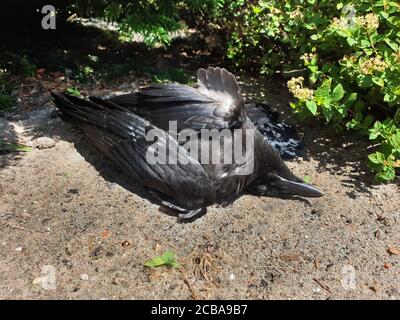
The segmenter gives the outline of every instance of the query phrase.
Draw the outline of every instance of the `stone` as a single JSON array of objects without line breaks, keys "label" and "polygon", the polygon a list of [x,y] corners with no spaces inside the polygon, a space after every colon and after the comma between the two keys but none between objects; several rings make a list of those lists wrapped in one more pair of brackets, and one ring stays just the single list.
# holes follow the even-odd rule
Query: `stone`
[{"label": "stone", "polygon": [[48,137],[41,137],[36,139],[37,148],[40,149],[45,149],[54,147],[56,143],[54,140]]}]

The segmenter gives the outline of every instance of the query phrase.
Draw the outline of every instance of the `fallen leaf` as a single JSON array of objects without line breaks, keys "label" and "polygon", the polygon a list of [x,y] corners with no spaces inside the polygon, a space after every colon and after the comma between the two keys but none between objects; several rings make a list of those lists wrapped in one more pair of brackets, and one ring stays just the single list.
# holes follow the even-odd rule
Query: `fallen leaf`
[{"label": "fallen leaf", "polygon": [[314,261],[315,268],[318,269],[319,269],[320,265],[320,260],[317,256]]},{"label": "fallen leaf", "polygon": [[175,257],[175,253],[172,251],[168,250],[163,254],[159,256],[157,256],[145,262],[144,266],[152,268],[163,266],[167,266],[175,268],[180,268],[180,266]]},{"label": "fallen leaf", "polygon": [[106,240],[111,236],[111,232],[107,230],[104,230],[101,235],[102,238]]},{"label": "fallen leaf", "polygon": [[384,266],[385,269],[389,269],[393,266],[389,263],[385,263]]},{"label": "fallen leaf", "polygon": [[300,257],[299,255],[283,255],[282,254],[281,259],[286,262],[298,261]]},{"label": "fallen leaf", "polygon": [[64,76],[64,74],[62,72],[58,71],[54,72],[50,72],[50,75],[55,78],[59,78]]},{"label": "fallen leaf", "polygon": [[39,75],[43,75],[45,72],[46,71],[45,68],[40,68],[36,70],[36,73]]},{"label": "fallen leaf", "polygon": [[371,286],[370,289],[375,292],[381,291],[380,290],[380,286],[377,284],[375,284]]},{"label": "fallen leaf", "polygon": [[398,248],[394,247],[389,247],[387,250],[387,252],[391,255],[400,255],[400,250]]}]

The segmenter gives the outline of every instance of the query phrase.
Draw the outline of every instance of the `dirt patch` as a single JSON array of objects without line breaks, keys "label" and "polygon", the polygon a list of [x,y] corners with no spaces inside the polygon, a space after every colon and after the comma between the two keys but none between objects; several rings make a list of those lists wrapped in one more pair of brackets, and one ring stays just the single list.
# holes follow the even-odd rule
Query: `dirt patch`
[{"label": "dirt patch", "polygon": [[[325,192],[326,197],[308,200],[300,199],[289,200],[245,195],[226,208],[209,207],[208,214],[190,223],[179,223],[176,217],[161,212],[148,193],[97,152],[79,131],[62,122],[48,104],[20,119],[0,120],[2,131],[19,128],[13,135],[27,143],[43,135],[57,141],[54,147],[34,150],[13,158],[3,155],[0,179],[0,298],[94,298],[223,299],[234,298],[281,299],[400,298],[400,257],[388,249],[400,248],[400,205],[399,188],[395,183],[375,186],[362,161],[366,154],[366,144],[326,131],[324,127],[306,126],[299,128],[305,135],[307,146],[303,157],[288,163],[298,177],[309,176],[313,184]],[[164,268],[152,270],[143,267],[144,262],[168,249],[175,251],[184,271]],[[279,84],[264,83],[255,94],[268,90],[266,100],[282,110],[287,110],[287,97]],[[45,285],[43,276],[53,275],[54,286]],[[248,97],[255,95],[248,89],[244,89]]]}]

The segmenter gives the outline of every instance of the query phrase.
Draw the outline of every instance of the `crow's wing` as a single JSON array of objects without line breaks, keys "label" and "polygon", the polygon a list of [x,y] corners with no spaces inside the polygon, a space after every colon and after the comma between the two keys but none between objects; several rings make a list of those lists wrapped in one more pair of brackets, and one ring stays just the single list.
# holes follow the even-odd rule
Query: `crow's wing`
[{"label": "crow's wing", "polygon": [[278,121],[278,114],[262,104],[250,103],[242,106],[239,87],[233,75],[224,69],[211,68],[198,70],[198,87],[196,88],[175,83],[169,84],[154,84],[135,93],[119,95],[106,100],[119,105],[143,117],[164,130],[174,129],[169,127],[169,121],[177,121],[177,132],[189,127],[197,132],[204,128],[211,129],[219,129],[240,127],[244,119],[243,114],[248,117],[263,136],[265,141],[275,148],[285,160],[298,156],[303,146],[294,128]]},{"label": "crow's wing", "polygon": [[239,87],[233,75],[225,69],[209,67],[207,70],[203,69],[199,69],[197,73],[198,81],[198,86],[195,88],[185,85],[175,83],[171,84],[155,84],[143,89],[137,93],[122,95],[111,98],[108,101],[124,107],[142,116],[163,130],[169,130],[169,121],[177,121],[177,131],[188,128],[198,131],[205,128],[210,129],[219,129],[236,127],[240,127],[241,122],[244,120],[242,116],[242,106]]},{"label": "crow's wing", "polygon": [[[163,130],[158,128],[143,118],[125,110],[121,107],[110,102],[100,104],[63,94],[53,94],[56,103],[61,113],[74,121],[87,135],[99,149],[113,160],[125,171],[144,185],[176,200],[177,205],[187,209],[197,209],[213,203],[215,199],[215,189],[204,170],[197,160],[193,159],[184,148],[179,146],[177,142]],[[173,159],[177,159],[176,164],[171,164],[169,160],[162,163],[156,163],[163,159],[163,155],[169,156]],[[152,130],[152,135],[157,137],[156,141],[147,141],[149,130]],[[151,155],[159,157],[150,161]]]},{"label": "crow's wing", "polygon": [[244,105],[244,111],[246,115],[253,123],[263,136],[265,141],[269,143],[272,147],[278,151],[283,159],[291,159],[299,156],[301,151],[304,147],[304,143],[300,138],[295,128],[285,123],[278,121],[279,113],[272,111],[270,107],[267,105],[259,103],[248,103]]}]

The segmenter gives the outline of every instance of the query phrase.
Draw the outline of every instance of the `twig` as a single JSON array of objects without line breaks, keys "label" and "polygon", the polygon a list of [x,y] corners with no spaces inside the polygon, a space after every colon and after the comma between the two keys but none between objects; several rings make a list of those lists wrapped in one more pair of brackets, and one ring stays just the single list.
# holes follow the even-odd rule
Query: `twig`
[{"label": "twig", "polygon": [[191,295],[194,300],[198,300],[199,299],[192,287],[190,283],[185,270],[183,269],[185,268],[180,268],[179,270],[181,273],[183,281],[184,281],[191,293]]},{"label": "twig", "polygon": [[277,74],[290,75],[292,74],[303,73],[307,71],[307,68],[301,68],[303,69],[298,69],[283,71],[279,70],[275,72]]},{"label": "twig", "polygon": [[312,279],[322,288],[331,294],[332,294],[332,292],[329,287],[320,282],[318,279],[314,278]]}]

